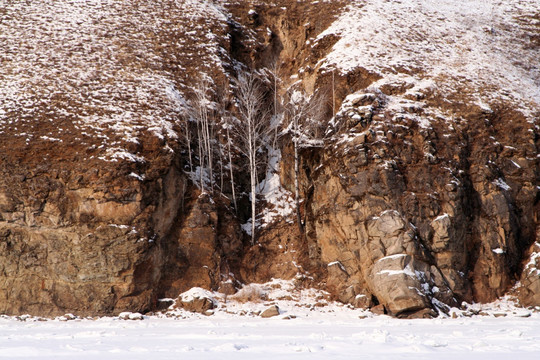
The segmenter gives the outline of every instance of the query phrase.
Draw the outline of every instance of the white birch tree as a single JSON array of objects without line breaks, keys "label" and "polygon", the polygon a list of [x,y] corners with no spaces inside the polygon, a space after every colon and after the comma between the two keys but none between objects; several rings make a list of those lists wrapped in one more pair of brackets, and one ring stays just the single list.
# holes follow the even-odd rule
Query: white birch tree
[{"label": "white birch tree", "polygon": [[251,226],[251,243],[254,244],[256,235],[256,208],[258,176],[257,169],[262,163],[264,150],[268,142],[268,137],[273,130],[270,116],[271,110],[268,105],[265,92],[260,78],[256,75],[249,72],[240,74],[234,82],[236,92],[235,95],[237,108],[239,117],[230,129],[236,133],[242,153],[248,158],[248,168],[250,175]]},{"label": "white birch tree", "polygon": [[321,122],[324,116],[325,98],[323,92],[310,97],[303,91],[295,90],[290,90],[286,95],[284,102],[285,118],[287,126],[283,133],[290,135],[292,140],[294,155],[294,192],[297,222],[299,230],[302,234],[304,229],[301,217],[300,204],[300,188],[299,184],[300,170],[300,148],[319,147],[323,145],[323,141],[320,132]]},{"label": "white birch tree", "polygon": [[229,174],[230,179],[231,189],[234,209],[237,214],[237,204],[235,188],[234,173],[234,167],[232,159],[231,145],[232,139],[230,133],[230,124],[228,121],[226,124],[226,137],[227,147],[228,157],[230,176]]},{"label": "white birch tree", "polygon": [[276,60],[267,71],[270,75],[270,79],[272,84],[273,102],[273,116],[272,120],[273,122],[274,132],[272,142],[272,146],[275,150],[278,137],[279,122],[281,118],[281,109],[278,92],[279,86],[281,82],[279,60]]},{"label": "white birch tree", "polygon": [[205,175],[208,176],[210,189],[210,192],[213,192],[214,177],[213,172],[214,164],[215,130],[216,116],[215,112],[216,104],[212,100],[212,90],[209,79],[203,77],[197,82],[192,91],[191,98],[188,102],[189,105],[188,110],[189,116],[196,122],[197,128],[197,142],[199,162],[199,184],[201,191],[205,192]]},{"label": "white birch tree", "polygon": [[191,117],[190,116],[189,112],[186,111],[182,113],[181,118],[181,122],[183,130],[183,136],[185,143],[187,146],[189,164],[189,168],[191,173],[193,172],[193,167],[192,150],[191,146],[192,140],[192,136],[190,122]]}]

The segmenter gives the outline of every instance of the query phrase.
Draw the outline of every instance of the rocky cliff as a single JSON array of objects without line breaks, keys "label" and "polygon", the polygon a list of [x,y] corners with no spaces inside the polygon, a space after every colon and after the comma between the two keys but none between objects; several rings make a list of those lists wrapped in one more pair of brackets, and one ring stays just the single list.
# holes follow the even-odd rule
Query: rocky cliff
[{"label": "rocky cliff", "polygon": [[[104,314],[157,309],[160,298],[173,297],[195,285],[233,294],[241,283],[295,277],[306,286],[318,286],[330,292],[335,299],[361,307],[376,307],[395,316],[429,316],[465,301],[489,302],[511,291],[524,306],[540,305],[538,122],[540,115],[540,6],[534,1],[500,1],[496,6],[475,0],[465,6],[455,1],[412,1],[404,2],[350,1],[120,1],[112,3],[98,0],[89,2],[6,4],[0,8],[0,172],[0,312],[10,314]],[[282,125],[275,149],[260,156],[272,156],[271,167],[260,171],[261,190],[256,244],[252,246],[241,224],[248,222],[249,182],[242,155],[237,148],[232,165],[239,205],[234,210],[228,174],[214,177],[220,191],[202,192],[197,180],[197,145],[187,137],[183,119],[192,88],[203,73],[212,79],[211,88],[230,104],[216,109],[219,124],[234,107],[233,78],[242,69],[258,69],[267,75],[266,67],[280,74],[267,96],[283,97],[290,89],[326,94],[319,118],[317,141],[299,148],[299,190],[301,227],[294,216],[294,140]],[[227,162],[218,156],[214,174]],[[224,144],[223,131],[215,142]]]}]

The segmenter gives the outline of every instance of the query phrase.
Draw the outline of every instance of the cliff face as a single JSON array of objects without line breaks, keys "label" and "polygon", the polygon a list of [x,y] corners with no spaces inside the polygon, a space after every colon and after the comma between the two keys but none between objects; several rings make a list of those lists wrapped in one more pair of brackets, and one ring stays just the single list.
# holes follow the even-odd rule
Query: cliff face
[{"label": "cliff face", "polygon": [[[230,231],[221,229],[235,225],[234,220],[222,226],[216,205],[201,197],[184,172],[183,140],[179,125],[183,90],[198,71],[204,71],[218,79],[223,78],[229,48],[227,16],[214,4],[195,1],[121,2],[112,3],[105,1],[66,3],[46,1],[32,4],[11,3],[1,9],[2,96],[0,100],[0,246],[2,250],[0,265],[0,312],[11,314],[31,312],[49,315],[71,311],[83,314],[105,314],[130,309],[144,311],[156,307],[158,298],[178,289],[174,282],[185,279],[185,286],[195,283],[210,286],[219,281],[219,255],[215,254],[218,240],[227,242]],[[192,266],[202,261],[209,267],[206,276]],[[225,254],[235,253],[234,245],[229,242]],[[189,247],[197,242],[197,251]],[[206,247],[211,254],[202,253]]]},{"label": "cliff face", "polygon": [[[520,9],[512,19],[504,19],[497,8],[484,18],[482,4],[473,4],[466,10],[450,1],[440,8],[414,2],[388,6],[368,2],[347,9],[329,28],[315,39],[312,49],[330,38],[334,44],[323,58],[306,64],[300,70],[301,78],[316,78],[315,85],[330,81],[328,71],[333,74],[334,87],[343,93],[341,105],[328,129],[324,149],[306,153],[304,168],[308,235],[317,245],[312,253],[328,266],[328,282],[343,301],[353,303],[364,295],[382,304],[389,313],[403,316],[444,304],[455,305],[463,301],[491,301],[507,292],[520,277],[524,259],[537,239],[538,149],[538,71],[529,67],[538,52],[538,45],[532,33],[539,30],[526,21],[538,16],[538,8]],[[533,305],[536,251],[532,254],[529,271],[525,271],[521,299],[525,305]],[[523,82],[515,88],[509,85],[515,75]],[[525,60],[520,65],[514,61],[517,56]]]},{"label": "cliff face", "polygon": [[[327,263],[340,262],[347,281],[340,283],[340,290],[345,291],[349,285],[369,290],[394,313],[423,307],[432,297],[449,305],[459,300],[490,301],[503,294],[515,283],[521,270],[522,254],[535,239],[536,166],[534,140],[528,124],[517,116],[506,120],[516,125],[521,131],[509,134],[507,125],[499,132],[480,113],[477,121],[469,120],[465,129],[449,130],[444,122],[427,130],[413,126],[382,125],[377,131],[369,131],[376,119],[367,127],[368,131],[354,134],[351,140],[321,154],[321,163],[330,163],[332,167],[321,167],[311,175],[313,189],[309,212],[312,236],[316,238],[322,260]],[[499,143],[494,145],[489,134],[493,134]],[[399,299],[405,299],[406,305],[394,304]],[[519,154],[518,148],[531,150]],[[401,284],[394,292],[396,281]]]},{"label": "cliff face", "polygon": [[[164,1],[117,2],[115,6],[102,2],[60,4],[46,1],[30,5],[11,4],[0,11],[0,54],[2,58],[0,114],[0,313],[37,313],[47,315],[65,313],[98,314],[156,309],[160,297],[173,297],[195,285],[232,292],[230,284],[296,276],[310,285],[323,287],[341,301],[364,307],[380,305],[395,316],[422,316],[468,301],[491,301],[515,288],[523,305],[540,305],[538,229],[538,119],[540,115],[539,72],[535,59],[540,58],[540,8],[533,0],[514,4],[508,0],[488,9],[478,0],[465,8],[454,2],[416,1],[400,4],[371,1],[283,2],[279,3]],[[251,247],[240,225],[247,220],[243,208],[249,196],[240,197],[240,210],[232,211],[230,188],[219,195],[201,194],[189,169],[185,129],[179,123],[190,89],[203,72],[212,78],[215,87],[229,87],[229,78],[242,66],[260,68],[280,63],[280,95],[293,86],[311,93],[326,88],[328,95],[318,145],[301,147],[300,192],[303,235],[289,212],[277,210],[278,204],[264,203],[276,215],[261,223],[257,244]],[[294,193],[293,146],[286,135],[280,141],[279,177],[284,188]],[[239,193],[250,191],[239,155],[235,169]],[[281,203],[292,203],[292,196],[282,189]]]}]

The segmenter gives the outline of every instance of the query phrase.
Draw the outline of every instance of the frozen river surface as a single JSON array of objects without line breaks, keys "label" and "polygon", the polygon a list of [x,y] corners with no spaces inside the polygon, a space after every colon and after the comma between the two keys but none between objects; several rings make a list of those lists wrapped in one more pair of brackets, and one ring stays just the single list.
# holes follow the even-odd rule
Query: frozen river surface
[{"label": "frozen river surface", "polygon": [[540,359],[540,313],[534,313],[525,318],[513,315],[503,317],[483,316],[422,320],[405,320],[393,319],[386,316],[371,316],[361,320],[354,311],[318,312],[298,313],[295,319],[285,320],[286,313],[269,319],[220,313],[207,317],[197,315],[183,319],[146,317],[142,320],[122,320],[112,317],[93,320],[80,320],[62,321],[58,320],[38,321],[32,318],[21,321],[14,318],[0,318],[0,358],[11,359],[168,359],[335,359],[417,359],[421,358],[462,360],[467,359]]}]

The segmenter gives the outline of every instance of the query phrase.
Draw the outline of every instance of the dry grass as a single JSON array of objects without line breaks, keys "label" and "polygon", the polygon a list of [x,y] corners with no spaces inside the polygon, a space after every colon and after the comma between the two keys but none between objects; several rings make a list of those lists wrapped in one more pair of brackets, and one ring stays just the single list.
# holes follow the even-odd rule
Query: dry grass
[{"label": "dry grass", "polygon": [[[68,2],[44,0],[32,2],[8,1],[0,11],[0,139],[0,149],[18,149],[27,154],[29,149],[50,149],[77,144],[83,162],[98,158],[110,161],[137,159],[133,144],[141,144],[148,136],[174,140],[177,136],[175,126],[181,107],[180,99],[195,73],[202,72],[213,74],[223,72],[222,62],[227,61],[226,54],[220,50],[225,47],[227,26],[223,10],[212,2],[191,0],[123,1],[112,2],[104,0]],[[85,149],[95,149],[87,157]],[[47,139],[61,139],[54,143]]]},{"label": "dry grass", "polygon": [[250,284],[245,286],[241,289],[235,294],[228,297],[228,299],[241,303],[254,302],[259,302],[267,300],[267,294],[260,285],[254,284]]}]

